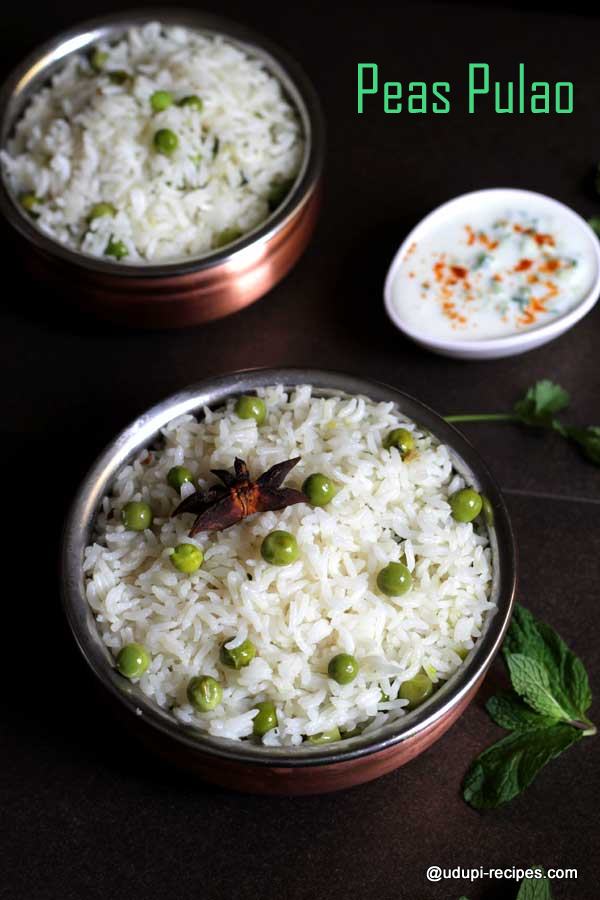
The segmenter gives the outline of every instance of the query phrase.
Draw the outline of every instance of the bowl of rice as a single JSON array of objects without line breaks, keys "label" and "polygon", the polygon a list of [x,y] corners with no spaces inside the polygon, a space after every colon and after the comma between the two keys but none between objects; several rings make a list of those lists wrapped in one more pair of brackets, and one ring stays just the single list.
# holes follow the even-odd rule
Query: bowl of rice
[{"label": "bowl of rice", "polygon": [[199,12],[158,9],[150,21],[147,12],[120,14],[86,23],[52,39],[24,60],[8,79],[0,94],[0,208],[20,237],[20,246],[35,277],[56,287],[83,310],[132,326],[180,327],[220,317],[248,305],[271,289],[294,266],[312,235],[318,213],[324,146],[324,127],[319,102],[307,76],[285,53],[241,26]]},{"label": "bowl of rice", "polygon": [[[516,557],[513,533],[501,492],[466,438],[426,406],[394,388],[344,374],[300,369],[242,371],[194,385],[142,414],[104,450],[83,481],[66,522],[62,558],[63,599],[68,621],[85,659],[123,719],[150,748],[215,783],[251,792],[294,794],[333,791],[376,778],[408,762],[440,737],[470,703],[499,647],[510,617],[516,582]],[[243,459],[253,492],[269,484],[286,502],[253,503],[214,528],[215,516],[231,505]],[[480,515],[455,516],[455,497],[466,490],[482,499]],[[283,561],[264,552],[275,533],[292,539],[295,553]],[[325,503],[308,488],[317,473],[334,487]],[[402,572],[402,588],[391,589],[384,576]],[[148,514],[142,522],[131,521],[131,510]],[[285,474],[272,478],[284,460]]]}]

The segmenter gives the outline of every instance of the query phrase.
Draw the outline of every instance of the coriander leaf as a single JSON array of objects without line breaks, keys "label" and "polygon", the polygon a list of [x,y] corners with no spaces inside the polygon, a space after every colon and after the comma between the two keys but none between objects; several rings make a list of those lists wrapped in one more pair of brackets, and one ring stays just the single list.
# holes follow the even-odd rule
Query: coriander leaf
[{"label": "coriander leaf", "polygon": [[[503,648],[505,658],[510,671],[509,658],[515,655],[522,655],[538,663],[546,670],[547,682],[551,693],[558,706],[567,713],[567,721],[588,721],[584,715],[591,703],[592,698],[586,671],[581,661],[566,645],[560,636],[549,625],[537,621],[531,613],[521,605],[516,604]],[[542,711],[533,703],[534,707],[545,714],[553,715],[547,706]],[[518,693],[522,693],[527,701],[531,702],[529,697],[514,685]]]},{"label": "coriander leaf", "polygon": [[501,727],[510,731],[529,731],[551,726],[558,723],[556,719],[548,716],[543,716],[526,705],[517,694],[511,691],[505,691],[490,697],[486,704],[486,708],[492,719]]},{"label": "coriander leaf", "polygon": [[572,717],[571,707],[564,705],[554,696],[548,671],[542,663],[523,654],[507,654],[506,661],[510,675],[512,684],[517,693],[523,697],[527,703],[541,715],[563,720],[569,722]]},{"label": "coriander leaf", "polygon": [[552,900],[552,896],[550,882],[546,876],[542,878],[525,878],[522,882],[516,900]]},{"label": "coriander leaf", "polygon": [[466,802],[477,809],[495,808],[511,800],[527,787],[547,763],[583,737],[584,733],[565,724],[560,723],[553,726],[533,731],[512,733],[487,749],[472,764],[463,783],[463,795]]},{"label": "coriander leaf", "polygon": [[562,387],[545,378],[529,388],[524,397],[515,404],[514,411],[519,420],[524,424],[533,426],[550,428],[554,427],[554,414],[562,410],[568,406],[570,398],[568,393]]},{"label": "coriander leaf", "polygon": [[600,426],[589,426],[582,428],[566,426],[565,433],[567,437],[579,446],[585,456],[594,464],[600,465]]}]

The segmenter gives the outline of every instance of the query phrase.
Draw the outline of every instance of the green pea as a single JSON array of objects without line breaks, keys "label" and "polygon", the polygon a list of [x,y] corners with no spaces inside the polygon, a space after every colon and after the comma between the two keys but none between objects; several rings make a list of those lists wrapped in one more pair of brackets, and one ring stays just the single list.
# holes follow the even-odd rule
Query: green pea
[{"label": "green pea", "polygon": [[235,405],[234,410],[237,416],[242,419],[249,419],[254,418],[258,425],[264,424],[267,412],[265,402],[260,398],[255,396],[245,395],[238,398]]},{"label": "green pea", "polygon": [[106,216],[114,216],[117,211],[113,204],[106,202],[100,202],[94,205],[93,205],[88,216],[88,221],[89,221]]},{"label": "green pea", "polygon": [[[329,730],[312,735],[307,738],[307,742],[316,745],[322,745],[327,744],[341,740],[341,736],[339,728],[337,726]],[[345,734],[346,738],[349,735]]]},{"label": "green pea", "polygon": [[204,560],[204,556],[202,550],[192,544],[182,543],[175,547],[170,557],[173,566],[184,574],[192,574],[200,568]]},{"label": "green pea", "polygon": [[488,497],[482,494],[481,496],[483,517],[486,524],[489,528],[493,527],[494,523],[494,511],[491,502]]},{"label": "green pea", "polygon": [[[243,643],[236,647],[229,649],[223,644],[220,651],[220,659],[223,665],[238,670],[250,664],[256,655],[256,649],[254,645],[250,640],[246,639]],[[228,643],[230,639],[225,643]]]},{"label": "green pea", "polygon": [[129,501],[123,508],[121,514],[122,521],[128,530],[137,531],[142,531],[151,526],[153,519],[153,514],[150,505],[143,501]]},{"label": "green pea", "polygon": [[154,136],[153,141],[155,149],[161,154],[169,156],[176,150],[179,144],[179,140],[176,134],[172,130],[164,128],[166,129],[159,129]]},{"label": "green pea", "polygon": [[359,664],[355,657],[349,654],[343,653],[335,656],[331,659],[328,665],[328,676],[341,685],[345,685],[350,683],[357,677],[359,670]]},{"label": "green pea", "polygon": [[379,703],[385,703],[389,702],[390,698],[388,694],[381,690],[380,693],[380,698]]},{"label": "green pea", "polygon": [[253,718],[253,733],[257,736],[261,737],[277,726],[278,722],[276,710],[274,703],[270,701],[266,701],[255,704],[258,711],[257,715]]},{"label": "green pea", "polygon": [[457,522],[466,523],[473,521],[481,512],[483,503],[480,494],[471,488],[464,488],[451,495],[449,499],[453,517]]},{"label": "green pea", "polygon": [[189,107],[199,112],[202,112],[204,105],[202,100],[199,96],[195,95],[187,95],[177,101],[177,105],[181,107]]},{"label": "green pea", "polygon": [[179,465],[173,466],[175,467],[170,468],[167,474],[167,481],[170,486],[179,492],[184,483],[191,483],[193,480],[193,475],[187,467]]},{"label": "green pea", "polygon": [[190,679],[187,688],[187,697],[191,705],[199,712],[207,712],[213,710],[222,703],[223,691],[221,684],[214,678],[210,676],[198,676]]},{"label": "green pea", "polygon": [[291,190],[294,180],[292,179],[285,179],[283,180],[272,182],[267,198],[268,205],[271,211],[275,210],[282,202]]},{"label": "green pea", "polygon": [[223,247],[239,239],[243,234],[242,230],[236,227],[228,227],[217,233],[213,239],[212,246],[215,249]]},{"label": "green pea", "polygon": [[150,98],[150,103],[154,112],[160,112],[165,110],[171,106],[173,102],[173,96],[169,91],[159,90],[153,93]]},{"label": "green pea", "polygon": [[108,76],[111,83],[118,85],[122,85],[126,83],[131,77],[126,71],[122,70],[117,70],[110,72]]},{"label": "green pea", "polygon": [[320,473],[312,473],[304,482],[302,488],[303,493],[307,496],[311,505],[319,507],[324,507],[332,500],[336,493],[336,487],[333,481],[326,476]]},{"label": "green pea", "polygon": [[425,701],[433,693],[433,683],[425,672],[420,672],[412,678],[402,683],[400,686],[398,698],[408,700],[408,709],[413,709]]},{"label": "green pea", "polygon": [[401,596],[408,592],[412,586],[412,576],[407,566],[400,562],[391,562],[381,570],[377,576],[377,586],[382,593],[388,596]]},{"label": "green pea", "polygon": [[411,432],[404,428],[396,428],[389,432],[383,441],[384,448],[389,450],[393,447],[397,448],[403,458],[411,451],[413,450],[415,445],[414,438]]},{"label": "green pea", "polygon": [[285,566],[291,564],[297,560],[299,553],[297,542],[295,537],[288,532],[280,530],[275,530],[265,537],[261,546],[261,554],[263,558],[267,563],[278,566]]},{"label": "green pea", "polygon": [[148,668],[150,661],[150,657],[144,646],[138,643],[131,643],[126,645],[119,651],[116,662],[117,669],[123,676],[131,679],[140,677]]},{"label": "green pea", "polygon": [[121,240],[115,240],[111,237],[105,249],[104,254],[108,256],[111,256],[118,260],[120,260],[128,255],[128,251],[126,245]]},{"label": "green pea", "polygon": [[357,725],[356,727],[350,730],[344,730],[341,732],[341,736],[343,739],[347,739],[358,736],[363,732],[365,726]]},{"label": "green pea", "polygon": [[108,53],[100,50],[99,48],[94,48],[90,56],[90,64],[95,71],[98,72],[102,71],[108,59]]},{"label": "green pea", "polygon": [[35,218],[39,217],[34,208],[43,202],[41,198],[37,197],[34,193],[27,193],[20,196],[19,201],[22,207]]}]

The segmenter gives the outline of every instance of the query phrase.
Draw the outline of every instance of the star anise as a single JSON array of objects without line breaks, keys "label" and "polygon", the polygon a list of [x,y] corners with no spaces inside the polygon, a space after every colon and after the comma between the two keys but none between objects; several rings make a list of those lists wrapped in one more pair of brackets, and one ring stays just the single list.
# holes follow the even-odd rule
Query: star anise
[{"label": "star anise", "polygon": [[271,510],[279,510],[291,505],[309,501],[305,494],[295,489],[281,487],[282,483],[294,466],[300,461],[300,456],[274,465],[253,481],[250,478],[247,466],[243,460],[236,458],[234,463],[235,475],[225,469],[210,470],[224,483],[214,485],[205,492],[197,492],[187,497],[177,507],[172,514],[193,513],[197,516],[189,533],[190,537],[202,531],[221,531],[235,524],[250,515]]}]

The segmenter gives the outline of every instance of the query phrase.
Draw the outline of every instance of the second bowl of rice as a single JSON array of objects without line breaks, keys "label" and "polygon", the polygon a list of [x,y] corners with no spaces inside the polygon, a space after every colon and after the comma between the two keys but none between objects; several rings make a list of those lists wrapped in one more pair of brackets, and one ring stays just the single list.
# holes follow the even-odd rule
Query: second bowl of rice
[{"label": "second bowl of rice", "polygon": [[[440,737],[470,701],[499,646],[509,619],[515,586],[515,550],[509,519],[499,490],[469,444],[430,409],[392,388],[339,374],[308,370],[260,370],[212,380],[182,392],[149,411],[122,433],[96,462],[78,494],[66,527],[63,562],[65,603],[69,621],[86,659],[136,731],[164,755],[180,759],[210,780],[242,789],[279,793],[310,793],[333,790],[371,779],[404,763]],[[288,460],[280,499],[239,506],[232,519],[229,492],[238,490],[242,459],[253,491],[270,482],[264,474]],[[454,514],[453,497],[468,487],[484,499],[483,513],[464,520]],[[264,552],[271,535],[283,533],[293,540],[296,554],[285,565]],[[199,706],[189,687],[201,677],[219,688],[214,703]],[[325,504],[304,493],[316,473],[336,487]],[[402,590],[388,590],[380,574],[392,565],[408,579]],[[133,646],[144,656],[142,667],[124,674],[123,653]],[[190,569],[176,565],[181,546],[200,561]],[[331,664],[336,660],[353,660],[350,677],[338,677]],[[149,518],[138,526],[127,517],[133,508],[147,510]],[[428,689],[417,701],[407,689],[417,680]],[[231,656],[250,645],[253,654],[235,666]],[[210,517],[226,505],[228,513],[218,528]],[[272,719],[258,729],[266,708]],[[404,435],[401,448],[389,435]]]},{"label": "second bowl of rice", "polygon": [[136,325],[180,326],[214,318],[246,305],[269,290],[292,266],[308,242],[316,219],[323,151],[323,127],[319,104],[310,83],[292,60],[240,26],[194,12],[157,10],[155,21],[135,12],[89,22],[52,40],[26,59],[2,88],[0,205],[15,229],[36,249],[36,268],[61,289],[69,288],[83,308]]}]

